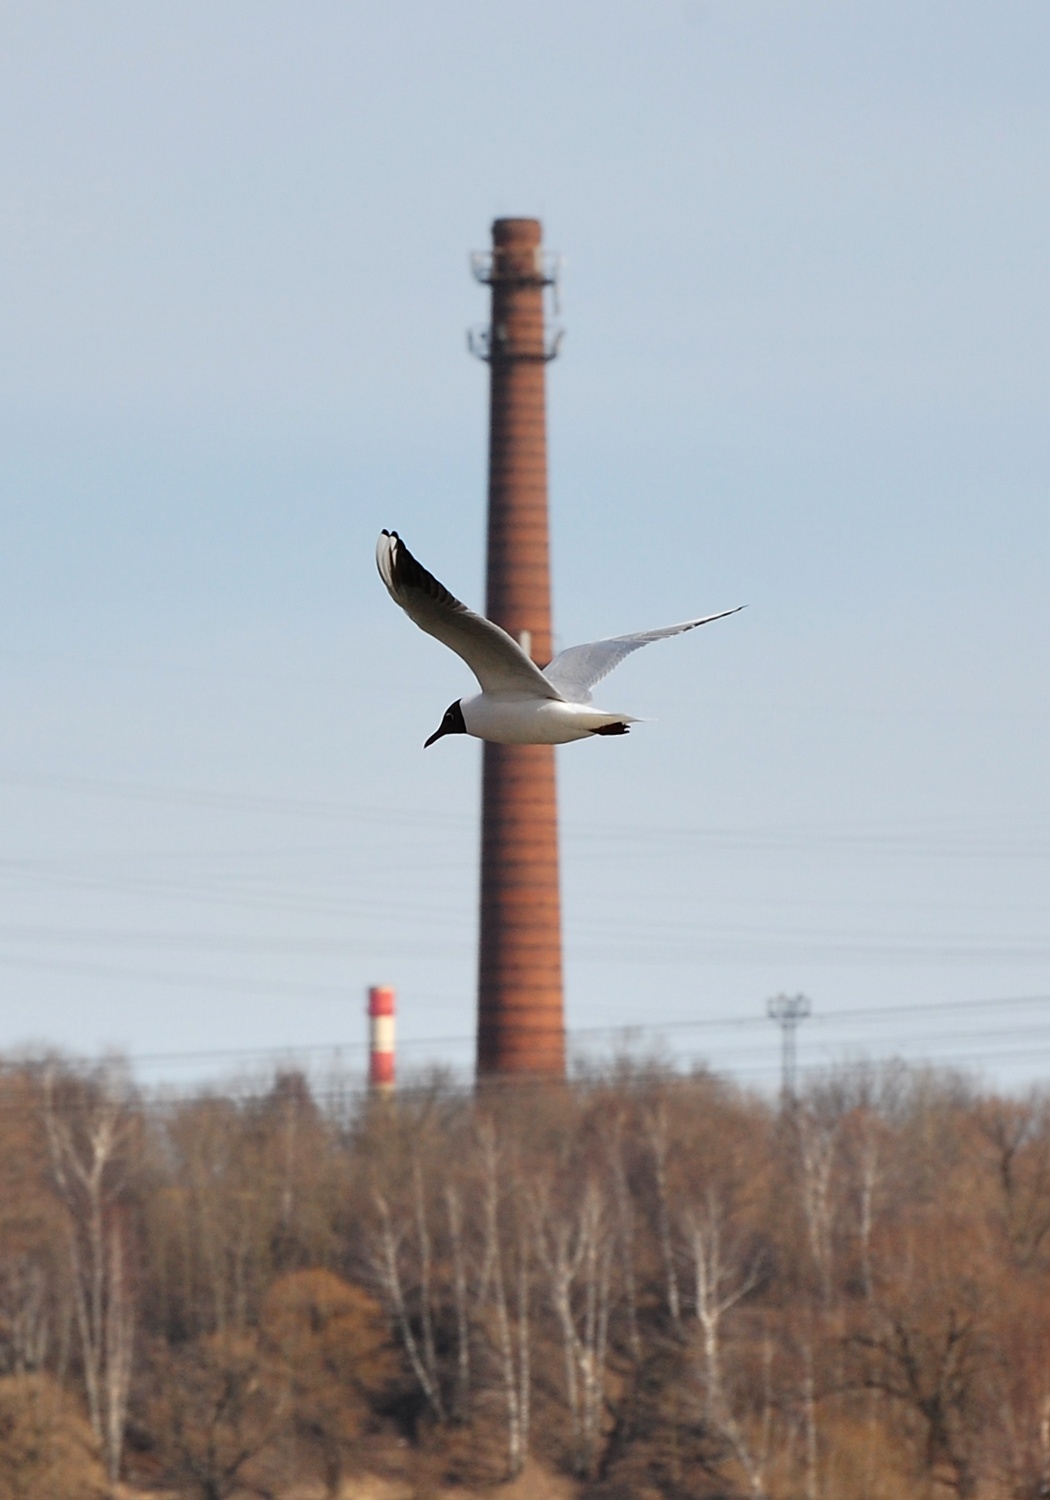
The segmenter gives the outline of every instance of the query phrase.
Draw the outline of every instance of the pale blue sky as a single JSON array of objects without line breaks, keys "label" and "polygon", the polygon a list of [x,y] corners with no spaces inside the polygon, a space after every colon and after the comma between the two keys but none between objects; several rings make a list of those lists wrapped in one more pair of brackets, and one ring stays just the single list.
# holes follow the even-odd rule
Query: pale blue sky
[{"label": "pale blue sky", "polygon": [[373,570],[374,535],[393,525],[446,583],[473,604],[482,599],[486,370],[465,353],[464,330],[487,312],[466,265],[497,214],[538,214],[566,263],[562,314],[568,338],[549,380],[556,631],[563,644],[748,602],[746,614],[631,659],[601,701],[654,719],[629,738],[560,750],[569,1025],[596,1048],[619,1026],[656,1024],[670,1054],[768,1074],[777,1039],[762,1007],[780,989],[812,996],[803,1062],[888,1051],[976,1061],[1017,1083],[1050,1069],[1050,1003],[981,1005],[1050,994],[1047,640],[1050,12],[1037,3],[533,3],[63,3],[35,0],[0,10],[0,629],[1,1047],[33,1040],[86,1051],[113,1044],[137,1054],[361,1043],[364,986],[397,985],[406,1060],[469,1058],[473,1019],[478,747],[461,740],[419,747],[469,677],[393,609]]}]

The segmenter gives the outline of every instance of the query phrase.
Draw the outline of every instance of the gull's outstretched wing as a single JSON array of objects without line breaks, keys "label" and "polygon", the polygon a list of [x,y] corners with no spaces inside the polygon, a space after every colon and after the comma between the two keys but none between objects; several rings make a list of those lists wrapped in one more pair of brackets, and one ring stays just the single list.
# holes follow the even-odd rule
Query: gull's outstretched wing
[{"label": "gull's outstretched wing", "polygon": [[591,689],[630,653],[652,642],[688,631],[737,612],[745,606],[740,606],[717,614],[646,632],[605,639],[568,648],[556,655],[542,673],[566,701],[584,704],[591,702]]},{"label": "gull's outstretched wing", "polygon": [[540,671],[508,633],[462,604],[414,558],[396,532],[383,531],[378,539],[376,555],[378,571],[393,599],[421,629],[439,640],[466,661],[484,692],[517,692],[550,699],[560,699],[562,691]]}]

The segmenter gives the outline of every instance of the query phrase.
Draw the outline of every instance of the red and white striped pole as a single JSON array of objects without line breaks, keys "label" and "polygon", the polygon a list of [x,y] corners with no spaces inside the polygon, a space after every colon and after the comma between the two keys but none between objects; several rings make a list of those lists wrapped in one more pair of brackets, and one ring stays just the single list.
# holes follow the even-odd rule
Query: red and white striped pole
[{"label": "red and white striped pole", "polygon": [[392,1092],[395,1082],[395,991],[392,987],[376,986],[370,988],[368,994],[369,1037],[370,1049],[368,1082],[370,1091],[384,1093]]}]

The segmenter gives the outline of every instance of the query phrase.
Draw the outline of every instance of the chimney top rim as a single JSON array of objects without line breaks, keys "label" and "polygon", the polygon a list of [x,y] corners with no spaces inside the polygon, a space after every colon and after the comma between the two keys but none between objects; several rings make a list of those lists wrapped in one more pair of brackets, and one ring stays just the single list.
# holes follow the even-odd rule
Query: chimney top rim
[{"label": "chimney top rim", "polygon": [[520,245],[538,246],[542,239],[542,226],[539,219],[520,217],[494,219],[492,226],[492,235],[494,244],[501,246],[513,244]]}]

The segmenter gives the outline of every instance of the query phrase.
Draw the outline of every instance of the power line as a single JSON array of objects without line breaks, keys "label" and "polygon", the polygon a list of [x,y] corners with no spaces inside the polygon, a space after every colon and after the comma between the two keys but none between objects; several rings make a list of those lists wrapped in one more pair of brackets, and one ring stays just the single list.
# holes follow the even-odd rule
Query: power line
[{"label": "power line", "polygon": [[[866,1007],[813,1012],[814,1024],[832,1025],[864,1019],[886,1020],[948,1012],[983,1011],[993,1008],[1036,1005],[1050,1008],[1050,994],[889,1006],[883,1009]],[[764,1031],[768,1023],[767,1013],[759,1012],[750,1015],[728,1014],[698,1018],[569,1028],[569,1040],[620,1038],[631,1034],[705,1032],[720,1030]],[[366,1051],[366,1043],[341,1041],[280,1046],[207,1049],[127,1054],[127,1061],[132,1064],[219,1060],[234,1058],[278,1059],[291,1055]],[[398,1048],[415,1050],[473,1044],[473,1032],[402,1039]],[[1045,1034],[1050,1048],[1050,1014]],[[990,1035],[1002,1035],[1002,1027]],[[893,1035],[902,1041],[898,1029]]]},{"label": "power line", "polygon": [[[980,816],[914,819],[903,824],[845,829],[806,823],[733,827],[717,825],[660,827],[564,821],[562,835],[571,841],[616,841],[675,846],[703,842],[719,848],[796,852],[800,849],[905,853],[932,856],[1042,859],[1050,856],[1050,813],[1008,814],[1006,836],[993,830],[991,835]],[[473,815],[440,812],[432,808],[376,807],[322,799],[150,785],[71,775],[33,773],[0,767],[0,782],[55,791],[68,791],[162,804],[281,816],[336,819],[388,826],[393,823],[422,827],[473,829],[477,825]],[[1033,835],[1033,829],[1039,821],[1047,826]]]}]

